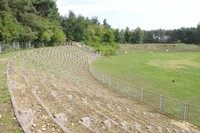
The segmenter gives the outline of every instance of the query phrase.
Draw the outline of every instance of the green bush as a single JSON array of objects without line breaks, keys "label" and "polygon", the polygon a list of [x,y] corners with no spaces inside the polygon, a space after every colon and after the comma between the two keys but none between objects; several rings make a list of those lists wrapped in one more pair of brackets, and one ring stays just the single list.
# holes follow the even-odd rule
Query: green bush
[{"label": "green bush", "polygon": [[119,47],[120,46],[116,43],[101,42],[94,42],[88,41],[84,41],[83,43],[89,46],[94,48],[96,51],[102,55],[106,56],[115,55],[116,53],[116,51]]}]

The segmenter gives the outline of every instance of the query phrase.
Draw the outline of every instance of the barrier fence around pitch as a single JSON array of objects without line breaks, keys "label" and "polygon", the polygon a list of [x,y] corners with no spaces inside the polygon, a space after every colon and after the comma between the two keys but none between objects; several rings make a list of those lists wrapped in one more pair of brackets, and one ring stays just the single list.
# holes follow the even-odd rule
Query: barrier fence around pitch
[{"label": "barrier fence around pitch", "polygon": [[91,63],[95,60],[89,61],[90,65],[89,66],[89,70],[92,76],[100,82],[106,86],[112,89],[118,93],[122,94],[130,98],[136,99],[137,100],[155,109],[164,114],[166,114],[179,119],[193,124],[200,127],[200,107],[192,105],[176,99],[158,94],[144,89],[138,88],[134,86],[120,80],[112,77],[111,75],[103,73],[97,70],[93,67]]}]

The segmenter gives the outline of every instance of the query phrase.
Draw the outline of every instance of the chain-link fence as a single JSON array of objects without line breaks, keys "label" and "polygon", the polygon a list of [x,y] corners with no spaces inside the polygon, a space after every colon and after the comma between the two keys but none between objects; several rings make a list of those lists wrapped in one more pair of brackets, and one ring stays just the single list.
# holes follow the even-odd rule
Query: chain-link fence
[{"label": "chain-link fence", "polygon": [[30,48],[34,48],[34,44],[30,42],[16,42],[6,43],[0,42],[0,53],[8,51],[12,51],[24,49]]},{"label": "chain-link fence", "polygon": [[92,76],[105,85],[109,87],[115,91],[124,95],[131,98],[135,99],[144,103],[163,113],[180,119],[191,123],[200,127],[200,107],[194,106],[183,102],[173,98],[167,97],[139,88],[133,86],[127,83],[121,81],[115,78],[114,78],[107,74],[105,74],[97,70],[91,65],[89,66],[89,70]]},{"label": "chain-link fence", "polygon": [[8,51],[12,51],[26,49],[34,48],[45,47],[49,46],[64,45],[74,45],[75,43],[76,42],[68,41],[66,42],[59,43],[55,44],[57,43],[43,42],[12,42],[8,43],[0,42],[0,53]]}]

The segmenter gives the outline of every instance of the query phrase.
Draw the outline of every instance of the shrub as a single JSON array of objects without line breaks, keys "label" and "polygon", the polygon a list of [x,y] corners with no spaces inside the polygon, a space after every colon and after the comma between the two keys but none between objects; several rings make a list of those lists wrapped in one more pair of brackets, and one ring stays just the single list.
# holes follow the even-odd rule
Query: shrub
[{"label": "shrub", "polygon": [[111,55],[115,55],[116,53],[116,51],[119,47],[120,46],[116,43],[101,42],[94,42],[88,41],[84,41],[83,43],[89,46],[94,48],[96,51],[102,55],[107,56]]}]

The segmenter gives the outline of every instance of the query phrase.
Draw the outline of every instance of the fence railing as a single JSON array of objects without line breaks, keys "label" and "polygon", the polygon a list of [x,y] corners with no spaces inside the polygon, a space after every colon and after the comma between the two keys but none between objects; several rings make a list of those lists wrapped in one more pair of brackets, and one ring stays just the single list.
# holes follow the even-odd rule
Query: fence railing
[{"label": "fence railing", "polygon": [[[101,72],[97,70],[90,64],[89,66],[89,70],[92,76],[106,86],[107,86],[117,92],[126,96],[137,100],[142,102],[155,109],[161,112],[161,113],[169,115],[193,124],[200,127],[200,107],[194,106],[176,99],[160,95],[150,91],[135,87],[127,83],[113,77],[107,74]],[[94,61],[90,61],[90,63],[92,62]]]},{"label": "fence railing", "polygon": [[0,42],[0,53],[8,51],[12,51],[24,49],[30,48],[34,48],[34,44],[33,44],[30,42],[14,42],[6,43]]},{"label": "fence railing", "polygon": [[11,43],[0,42],[0,53],[6,52],[8,51],[12,51],[26,49],[34,48],[45,47],[50,46],[65,45],[74,45],[75,43],[76,42],[68,41],[66,42],[58,43],[50,44],[50,42],[9,42]]}]

